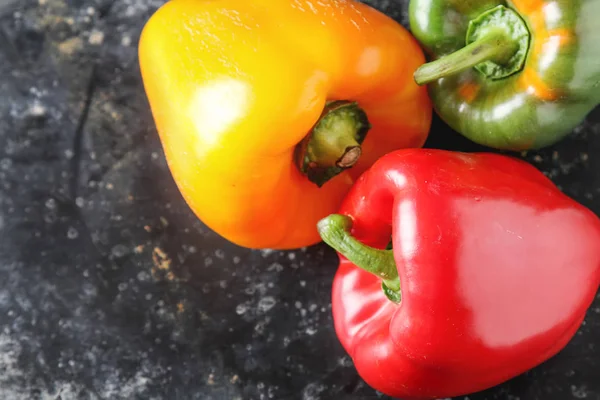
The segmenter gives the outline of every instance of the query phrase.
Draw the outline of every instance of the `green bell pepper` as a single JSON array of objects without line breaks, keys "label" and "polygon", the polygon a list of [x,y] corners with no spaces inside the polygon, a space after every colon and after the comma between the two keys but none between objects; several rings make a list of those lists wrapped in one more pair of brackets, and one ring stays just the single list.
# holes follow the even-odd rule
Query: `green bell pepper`
[{"label": "green bell pepper", "polygon": [[432,60],[418,69],[413,77],[419,85],[429,84],[429,92],[438,115],[452,128],[474,142],[497,149],[518,151],[545,147],[556,143],[571,133],[600,102],[600,31],[597,20],[600,15],[600,0],[411,0],[409,7],[410,25],[412,32]]}]

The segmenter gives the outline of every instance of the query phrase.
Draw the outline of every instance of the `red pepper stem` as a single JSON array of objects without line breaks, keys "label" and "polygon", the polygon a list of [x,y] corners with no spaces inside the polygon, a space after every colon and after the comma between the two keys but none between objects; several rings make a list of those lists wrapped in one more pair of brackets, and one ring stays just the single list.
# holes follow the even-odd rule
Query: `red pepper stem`
[{"label": "red pepper stem", "polygon": [[332,101],[327,103],[319,119],[308,134],[296,148],[295,155],[296,164],[302,173],[306,175],[309,180],[320,187],[344,170],[352,167],[357,163],[362,153],[361,145],[371,127],[366,114],[356,103],[347,101]]},{"label": "red pepper stem", "polygon": [[366,245],[360,242],[350,234],[352,226],[352,219],[348,216],[336,214],[332,214],[318,222],[317,227],[320,235],[325,243],[326,243],[358,267],[379,277],[382,281],[385,294],[394,302],[399,302],[400,298],[400,282],[397,269],[392,250],[387,250],[377,249]]}]

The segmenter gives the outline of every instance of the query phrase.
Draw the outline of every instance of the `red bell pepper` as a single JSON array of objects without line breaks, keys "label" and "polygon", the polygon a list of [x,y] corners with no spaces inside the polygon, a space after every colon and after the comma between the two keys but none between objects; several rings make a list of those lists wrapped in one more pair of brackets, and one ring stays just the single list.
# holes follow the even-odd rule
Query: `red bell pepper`
[{"label": "red bell pepper", "polygon": [[[353,186],[338,213],[319,221],[318,228],[323,240],[339,252],[341,262],[333,283],[332,302],[335,329],[341,343],[353,360],[360,376],[372,387],[388,395],[405,399],[432,399],[464,395],[489,388],[512,378],[542,363],[563,349],[579,328],[600,284],[600,221],[593,212],[566,196],[547,178],[531,165],[511,157],[487,153],[471,154],[436,150],[414,149],[393,152],[379,159]],[[393,249],[385,249],[391,238]]]}]

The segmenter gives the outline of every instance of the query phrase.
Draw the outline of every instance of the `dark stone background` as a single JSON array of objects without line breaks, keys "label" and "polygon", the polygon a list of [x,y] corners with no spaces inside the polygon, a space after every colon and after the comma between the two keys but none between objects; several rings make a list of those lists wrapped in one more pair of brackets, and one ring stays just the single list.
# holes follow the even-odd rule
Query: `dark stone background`
[{"label": "dark stone background", "polygon": [[[141,27],[163,0],[0,0],[0,301],[0,399],[176,399],[302,399],[370,399],[385,398],[362,383],[333,333],[329,296],[337,259],[333,251],[323,245],[292,252],[249,251],[237,248],[218,237],[196,220],[181,198],[166,167],[141,84],[137,61],[136,46]],[[501,386],[467,398],[474,399],[600,399],[600,299],[575,337],[562,353],[545,364]],[[568,194],[600,213],[600,113],[597,109],[569,138],[553,148],[523,156],[546,173]],[[436,121],[427,146],[471,151],[479,149]],[[372,4],[406,25],[406,0],[372,0]]]}]

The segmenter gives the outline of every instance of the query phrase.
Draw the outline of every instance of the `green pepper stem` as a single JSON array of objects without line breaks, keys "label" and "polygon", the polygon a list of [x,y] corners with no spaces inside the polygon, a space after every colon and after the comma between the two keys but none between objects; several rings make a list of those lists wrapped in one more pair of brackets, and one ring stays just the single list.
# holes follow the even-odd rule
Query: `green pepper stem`
[{"label": "green pepper stem", "polygon": [[370,128],[369,122],[365,112],[355,103],[347,101],[334,101],[327,104],[321,116],[310,132],[296,148],[295,160],[300,171],[306,175],[310,181],[320,186],[344,170],[355,165],[362,153],[361,144]]},{"label": "green pepper stem", "polygon": [[495,30],[482,37],[476,41],[453,53],[443,57],[435,61],[427,63],[418,68],[414,75],[415,82],[420,85],[427,84],[441,78],[455,74],[477,65],[485,61],[491,60],[496,63],[501,64],[509,60],[518,50],[518,45],[503,32],[499,30]]},{"label": "green pepper stem", "polygon": [[[530,33],[526,23],[515,10],[503,5],[498,5],[483,12],[474,18],[470,20],[465,39],[465,47],[441,58],[423,65],[414,74],[415,82],[420,85],[428,84],[441,78],[455,74],[470,68],[476,68],[486,79],[497,80],[506,78],[521,70],[526,61],[530,43]],[[470,7],[473,3],[464,3]]]},{"label": "green pepper stem", "polygon": [[387,250],[375,249],[360,242],[350,234],[352,224],[352,220],[347,216],[336,214],[332,214],[318,222],[317,227],[320,235],[325,243],[326,243],[358,267],[379,277],[382,281],[384,293],[394,302],[400,302],[400,281],[392,250]]}]

